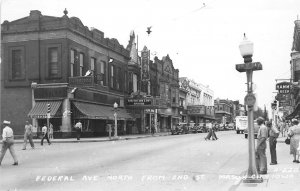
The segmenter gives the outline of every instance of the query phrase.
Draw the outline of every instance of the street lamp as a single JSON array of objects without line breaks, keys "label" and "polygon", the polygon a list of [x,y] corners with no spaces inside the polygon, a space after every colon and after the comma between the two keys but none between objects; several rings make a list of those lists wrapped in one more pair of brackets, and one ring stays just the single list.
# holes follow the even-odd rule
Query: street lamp
[{"label": "street lamp", "polygon": [[114,117],[115,123],[114,128],[115,134],[114,132],[114,137],[117,138],[117,112],[118,104],[116,102],[113,104],[114,112]]},{"label": "street lamp", "polygon": [[253,43],[247,39],[245,33],[244,34],[244,40],[240,43],[239,47],[240,51],[241,54],[244,59],[244,64],[236,64],[236,70],[240,72],[246,72],[247,78],[247,94],[245,98],[245,103],[248,107],[248,135],[248,141],[249,163],[247,175],[246,179],[243,180],[244,183],[259,183],[263,182],[263,179],[259,177],[256,167],[255,149],[254,134],[254,128],[253,113],[254,105],[256,101],[255,95],[253,93],[253,85],[252,81],[253,71],[260,70],[262,70],[262,66],[260,62],[252,62],[253,48]]}]

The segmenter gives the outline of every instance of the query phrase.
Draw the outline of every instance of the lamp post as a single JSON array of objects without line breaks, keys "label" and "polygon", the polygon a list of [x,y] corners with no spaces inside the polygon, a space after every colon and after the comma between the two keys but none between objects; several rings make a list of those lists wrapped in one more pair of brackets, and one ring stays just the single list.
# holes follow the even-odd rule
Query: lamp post
[{"label": "lamp post", "polygon": [[248,141],[249,163],[248,169],[247,176],[243,181],[245,183],[259,183],[263,182],[263,180],[258,174],[256,167],[255,149],[254,134],[254,128],[253,113],[254,105],[256,101],[256,99],[253,93],[253,85],[252,81],[253,71],[260,70],[262,70],[262,66],[260,62],[252,62],[253,48],[253,43],[247,39],[245,33],[244,36],[244,40],[240,43],[239,47],[240,51],[241,54],[244,59],[244,64],[237,64],[236,66],[236,70],[240,72],[246,72],[247,78],[247,94],[245,98],[245,103],[248,107],[248,132],[249,130]]},{"label": "lamp post", "polygon": [[115,134],[114,132],[114,138],[117,138],[117,112],[118,104],[116,102],[113,104],[114,110],[114,122],[115,120],[114,130]]}]

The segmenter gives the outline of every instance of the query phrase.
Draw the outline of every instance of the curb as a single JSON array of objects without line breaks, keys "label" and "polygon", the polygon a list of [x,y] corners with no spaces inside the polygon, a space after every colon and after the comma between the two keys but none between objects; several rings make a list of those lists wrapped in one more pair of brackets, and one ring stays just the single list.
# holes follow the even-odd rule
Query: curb
[{"label": "curb", "polygon": [[[74,140],[66,139],[55,139],[50,142],[53,143],[76,143],[93,142],[99,142],[116,141],[122,141],[134,139],[139,139],[153,137],[168,136],[172,134],[167,133],[169,134],[162,134],[152,135],[148,135],[128,137],[118,137],[118,139],[115,139],[112,137],[111,141],[108,137],[104,139],[91,139],[79,140],[79,141],[74,138],[70,138]],[[22,144],[25,142],[22,140],[15,140],[15,144]],[[36,143],[40,143],[41,139],[33,139],[33,142]]]}]

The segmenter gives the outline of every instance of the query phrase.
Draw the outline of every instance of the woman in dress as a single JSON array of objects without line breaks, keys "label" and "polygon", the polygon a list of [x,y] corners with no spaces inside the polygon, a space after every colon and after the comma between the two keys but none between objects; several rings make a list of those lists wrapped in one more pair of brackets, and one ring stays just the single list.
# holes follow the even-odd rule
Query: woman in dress
[{"label": "woman in dress", "polygon": [[300,135],[300,128],[298,120],[294,119],[292,121],[293,126],[290,127],[288,135],[291,138],[290,143],[290,154],[293,155],[294,160],[292,161],[295,163],[299,163],[299,155],[297,149],[299,145]]}]

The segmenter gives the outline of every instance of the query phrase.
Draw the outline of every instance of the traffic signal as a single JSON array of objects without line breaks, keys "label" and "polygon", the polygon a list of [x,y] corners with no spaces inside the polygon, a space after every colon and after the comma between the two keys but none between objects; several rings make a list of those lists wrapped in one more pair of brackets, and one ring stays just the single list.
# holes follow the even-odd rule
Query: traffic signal
[{"label": "traffic signal", "polygon": [[47,104],[47,113],[50,113],[51,111],[51,109],[50,104]]}]

